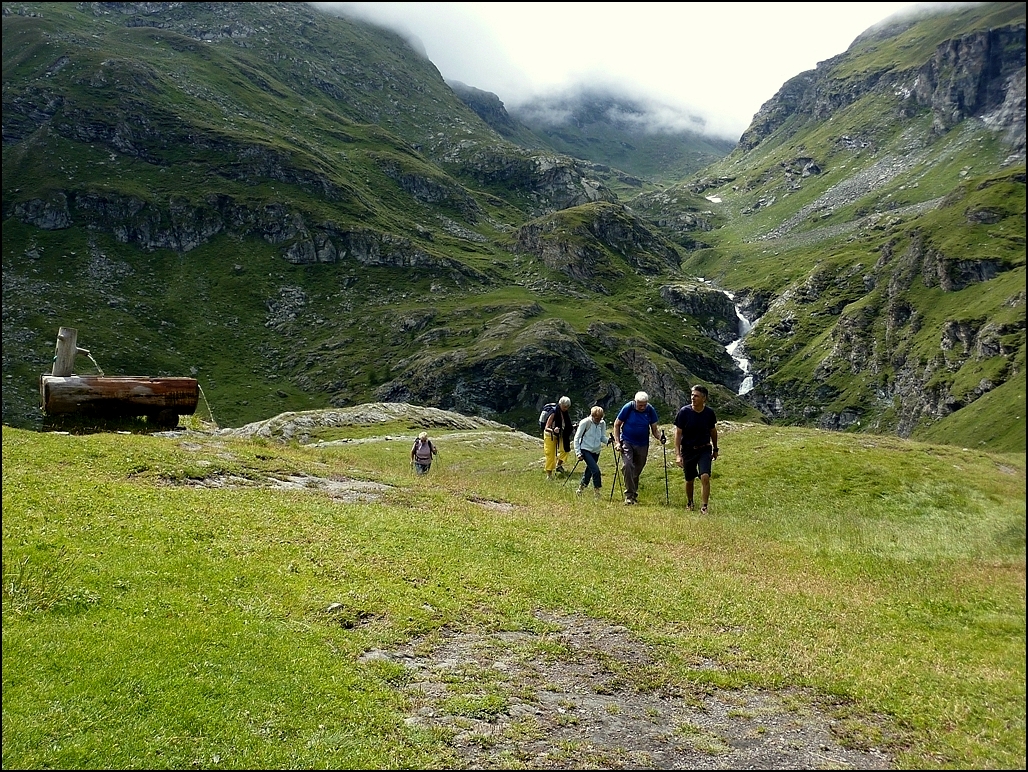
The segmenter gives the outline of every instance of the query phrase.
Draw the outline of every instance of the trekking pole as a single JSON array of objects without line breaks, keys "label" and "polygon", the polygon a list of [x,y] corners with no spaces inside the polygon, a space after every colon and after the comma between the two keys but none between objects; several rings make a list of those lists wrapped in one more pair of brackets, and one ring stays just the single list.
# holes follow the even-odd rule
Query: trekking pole
[{"label": "trekking pole", "polygon": [[567,482],[574,474],[577,469],[578,465],[581,463],[582,459],[578,458],[576,462],[570,473],[567,474],[564,481],[563,486],[566,486]]},{"label": "trekking pole", "polygon": [[[618,477],[620,453],[614,450],[615,464],[614,478],[611,484],[611,491],[609,501],[612,503],[614,486],[618,483]],[[612,433],[610,433],[607,445],[613,445],[614,442]]]},{"label": "trekking pole", "polygon": [[661,430],[661,434],[660,439],[662,444],[664,459],[665,485],[666,491],[666,505],[669,505],[669,490],[667,466],[666,453],[666,436],[664,430]]}]

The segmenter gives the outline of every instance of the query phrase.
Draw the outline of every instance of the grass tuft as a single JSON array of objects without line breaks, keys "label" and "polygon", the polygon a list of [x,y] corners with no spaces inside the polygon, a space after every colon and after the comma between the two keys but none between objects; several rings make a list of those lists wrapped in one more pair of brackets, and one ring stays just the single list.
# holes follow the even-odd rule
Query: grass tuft
[{"label": "grass tuft", "polygon": [[49,611],[62,604],[66,604],[76,599],[68,588],[74,574],[74,559],[69,553],[67,546],[62,545],[54,554],[33,560],[28,554],[8,562],[5,555],[2,570],[3,578],[2,593],[4,609],[20,613]]}]

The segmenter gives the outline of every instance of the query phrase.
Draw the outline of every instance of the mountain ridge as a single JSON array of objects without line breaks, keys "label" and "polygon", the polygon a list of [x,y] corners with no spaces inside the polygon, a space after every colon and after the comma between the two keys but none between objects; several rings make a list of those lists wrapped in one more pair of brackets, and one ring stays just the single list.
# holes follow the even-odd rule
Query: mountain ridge
[{"label": "mountain ridge", "polygon": [[688,177],[729,152],[736,144],[734,139],[718,137],[703,132],[703,119],[676,108],[624,94],[613,88],[578,87],[521,102],[510,114],[496,95],[461,84],[452,84],[462,100],[501,134],[523,145],[547,147],[557,152],[614,167],[628,174],[620,180],[633,187],[642,187],[642,180],[653,181]]},{"label": "mountain ridge", "polygon": [[[829,117],[787,107],[813,75],[795,78],[756,117],[747,142],[690,177],[647,181],[609,163],[511,142],[482,119],[418,52],[393,33],[288,3],[229,8],[220,4],[100,4],[60,7],[4,3],[4,421],[38,426],[32,385],[46,366],[57,326],[75,325],[108,372],[196,370],[223,420],[236,424],[283,411],[418,396],[427,404],[527,426],[555,390],[610,408],[645,387],[665,413],[684,403],[691,382],[708,381],[725,416],[908,434],[926,431],[1011,379],[1023,381],[1024,305],[1005,306],[1023,269],[1023,127],[1023,100],[1009,99],[1025,69],[1016,34],[995,47],[1000,69],[980,68],[989,109],[935,126],[948,105],[864,88],[895,60],[906,32],[857,40],[849,52],[819,66],[822,92],[852,97],[822,100]],[[932,357],[946,359],[946,329],[960,330],[966,314],[932,311],[942,298],[917,289],[883,304],[874,319],[915,318],[901,363],[849,353],[848,376],[835,364],[854,329],[888,341],[885,321],[851,327],[867,281],[888,287],[897,249],[952,296],[964,273],[991,290],[960,304],[980,308],[969,353],[914,377]],[[907,29],[937,40],[933,52],[955,49],[973,69],[975,49],[945,42],[994,35],[979,30],[999,18],[1016,31],[1019,4],[988,4],[987,8],[913,21]],[[752,397],[736,394],[742,373],[722,347],[736,316],[725,313],[723,287],[751,317],[765,317],[744,343],[757,381]],[[973,212],[974,246],[963,232],[961,203]],[[980,243],[999,250],[963,265]],[[996,428],[985,443],[1010,443],[1009,432]],[[859,240],[878,268],[852,256]],[[892,176],[875,181],[892,157],[900,159]],[[829,362],[820,372],[800,362]]]}]

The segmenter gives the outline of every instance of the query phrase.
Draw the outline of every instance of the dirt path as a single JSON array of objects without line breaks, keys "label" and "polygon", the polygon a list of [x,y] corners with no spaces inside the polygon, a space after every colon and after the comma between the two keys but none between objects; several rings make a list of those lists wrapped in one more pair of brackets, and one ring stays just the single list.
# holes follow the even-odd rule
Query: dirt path
[{"label": "dirt path", "polygon": [[384,659],[404,665],[409,678],[403,687],[414,705],[409,724],[448,731],[463,768],[509,769],[891,769],[895,764],[889,755],[866,739],[890,734],[885,720],[845,717],[845,705],[833,705],[802,689],[774,691],[698,689],[692,692],[670,686],[642,643],[634,639],[626,628],[580,616],[538,615],[557,631],[540,635],[531,632],[463,633],[417,642],[397,652],[370,652],[364,660]]}]

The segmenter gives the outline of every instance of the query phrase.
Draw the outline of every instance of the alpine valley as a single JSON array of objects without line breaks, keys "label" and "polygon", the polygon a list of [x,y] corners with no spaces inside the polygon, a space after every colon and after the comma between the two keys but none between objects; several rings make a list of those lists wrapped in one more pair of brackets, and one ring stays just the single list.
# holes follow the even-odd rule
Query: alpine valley
[{"label": "alpine valley", "polygon": [[[432,63],[394,32],[298,3],[13,3],[3,3],[3,422],[18,427],[40,427],[39,377],[50,369],[58,328],[73,327],[94,361],[79,357],[80,373],[194,376],[218,424],[236,426],[286,411],[399,401],[462,412],[534,432],[540,405],[567,393],[579,417],[594,403],[614,410],[643,388],[667,422],[697,382],[707,383],[719,418],[902,436],[1000,451],[1025,452],[1025,4],[950,4],[870,28],[844,52],[789,80],[765,103],[737,144],[697,133],[646,134],[633,95],[587,92],[516,114],[473,84],[446,83]],[[725,348],[740,336],[740,313],[755,325],[740,343],[753,384]],[[558,127],[539,122],[555,105],[576,119]]]}]

